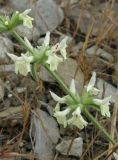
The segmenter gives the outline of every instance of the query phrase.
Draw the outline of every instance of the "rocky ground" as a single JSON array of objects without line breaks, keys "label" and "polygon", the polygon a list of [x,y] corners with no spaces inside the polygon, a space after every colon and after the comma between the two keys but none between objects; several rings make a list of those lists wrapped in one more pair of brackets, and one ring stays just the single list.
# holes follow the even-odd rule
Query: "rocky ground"
[{"label": "rocky ground", "polygon": [[[50,89],[60,96],[64,94],[59,86],[44,68],[39,67],[39,81],[35,82],[30,76],[26,77],[14,74],[14,65],[7,55],[7,52],[19,55],[25,51],[9,33],[4,33],[0,35],[0,160],[26,160],[24,159],[52,160],[105,160],[112,146],[101,135],[99,131],[90,123],[85,129],[81,130],[69,128],[64,128],[58,125],[57,121],[53,116],[53,110],[55,106],[55,103],[49,93]],[[19,0],[0,0],[0,14],[7,16],[12,14],[14,10],[23,11],[30,8],[32,9],[31,15],[34,19],[34,26],[31,30],[20,26],[16,28],[17,32],[22,36],[26,36],[32,44],[34,46],[41,45],[47,31],[51,31],[51,43],[56,43],[68,35],[68,60],[59,66],[58,71],[59,74],[67,85],[70,85],[71,79],[75,78],[76,87],[80,95],[84,85],[89,81],[92,71],[96,71],[97,75],[96,87],[101,91],[98,97],[105,97],[111,95],[111,101],[110,110],[112,114],[112,118],[105,119],[92,110],[93,114],[99,121],[111,134],[114,138],[118,139],[117,126],[118,92],[117,88],[118,80],[118,10],[118,2],[114,0],[107,2],[103,0]],[[108,159],[111,160],[112,156]]]}]

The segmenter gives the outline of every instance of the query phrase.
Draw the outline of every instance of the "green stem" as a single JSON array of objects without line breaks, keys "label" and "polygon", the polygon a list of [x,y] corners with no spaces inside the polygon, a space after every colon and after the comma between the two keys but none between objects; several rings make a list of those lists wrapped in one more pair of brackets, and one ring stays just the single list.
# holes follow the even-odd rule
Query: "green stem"
[{"label": "green stem", "polygon": [[22,44],[26,50],[27,50],[33,55],[34,55],[34,51],[28,46],[27,45],[23,39],[14,31],[11,31],[12,35],[16,38],[16,40]]},{"label": "green stem", "polygon": [[[96,127],[97,128],[102,132],[107,139],[108,140],[114,145],[118,144],[117,143],[111,136],[99,123],[88,111],[86,108],[83,110],[83,112],[86,116]],[[60,85],[63,90],[64,90],[66,94],[70,95],[71,97],[75,102],[76,103],[80,102],[79,101],[75,95],[71,92],[70,91],[68,88],[58,75],[57,73],[50,70],[49,65],[45,64],[42,65],[46,68],[46,69],[55,79]],[[24,47],[26,49],[34,55],[34,51],[28,46],[27,45],[23,39],[14,31],[11,32],[13,35]]]},{"label": "green stem", "polygon": [[83,112],[86,116],[96,127],[97,128],[105,135],[106,139],[107,139],[114,145],[118,144],[117,143],[111,136],[104,128],[105,127],[102,127],[96,119],[90,114],[86,108],[85,108]]},{"label": "green stem", "polygon": [[50,70],[49,66],[46,64],[44,64],[44,66],[49,73],[54,77],[52,78],[56,78],[55,79],[59,84],[66,94],[70,95],[75,102],[78,103],[79,101],[71,91],[70,93],[70,91],[63,81],[62,80],[58,75],[56,72]]}]

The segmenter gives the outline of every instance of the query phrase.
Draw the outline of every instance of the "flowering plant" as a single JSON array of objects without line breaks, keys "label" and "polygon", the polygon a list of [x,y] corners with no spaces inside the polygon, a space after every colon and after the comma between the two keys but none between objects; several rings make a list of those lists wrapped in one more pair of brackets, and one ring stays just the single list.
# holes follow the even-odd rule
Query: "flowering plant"
[{"label": "flowering plant", "polygon": [[[97,106],[103,116],[105,116],[110,117],[109,106],[110,102],[109,104],[110,97],[104,98],[103,100],[101,99],[95,99],[95,97],[98,93],[99,91],[98,89],[94,87],[96,79],[96,74],[97,73],[93,72],[92,76],[87,86],[84,87],[84,91],[82,97],[79,97],[79,96],[76,92],[74,80],[72,80],[70,88],[70,92],[71,92],[78,98],[78,102],[73,102],[72,98],[68,95],[61,98],[52,92],[50,92],[54,100],[58,102],[56,106],[54,111],[55,111],[54,115],[57,119],[58,123],[62,124],[65,128],[68,125],[73,125],[79,128],[79,129],[83,129],[87,124],[87,123],[82,116],[81,113],[84,108],[84,104],[88,105],[90,104],[94,106],[95,105]],[[66,104],[67,108],[64,110],[60,110],[60,104],[64,104],[62,103]],[[86,104],[85,102],[86,100]]]},{"label": "flowering plant", "polygon": [[[75,126],[80,129],[83,129],[88,123],[86,119],[90,120],[103,134],[106,138],[108,140],[114,145],[118,144],[117,143],[99,123],[92,115],[89,111],[89,107],[92,107],[101,113],[102,116],[110,117],[109,107],[110,103],[110,96],[103,99],[99,99],[96,97],[100,91],[96,88],[95,87],[96,77],[96,73],[94,72],[93,71],[92,76],[88,84],[84,87],[83,91],[82,96],[78,95],[75,85],[74,80],[72,80],[70,87],[69,89],[58,75],[56,71],[59,63],[63,62],[67,57],[66,46],[67,48],[67,37],[64,38],[61,42],[56,44],[57,45],[50,45],[50,32],[47,32],[46,36],[42,45],[41,46],[33,47],[27,39],[27,38],[22,39],[15,31],[15,27],[19,25],[20,24],[22,24],[27,27],[31,28],[33,19],[28,14],[31,10],[30,8],[22,13],[17,12],[19,11],[14,12],[11,18],[7,17],[4,17],[0,16],[0,32],[4,32],[8,31],[23,45],[26,50],[25,54],[22,53],[19,57],[11,53],[7,53],[8,56],[14,61],[15,65],[15,71],[17,74],[19,73],[25,76],[29,73],[36,79],[37,77],[37,65],[40,64],[45,67],[48,72],[53,76],[59,84],[61,88],[62,88],[66,95],[67,96],[61,97],[60,97],[51,91],[50,93],[53,99],[57,102],[56,106],[54,110],[54,116],[57,120],[59,124],[63,125],[64,127],[71,126]],[[114,157],[118,160],[118,157],[116,153],[114,153]],[[64,109],[60,104],[65,104]],[[85,120],[84,115],[86,118]]]}]

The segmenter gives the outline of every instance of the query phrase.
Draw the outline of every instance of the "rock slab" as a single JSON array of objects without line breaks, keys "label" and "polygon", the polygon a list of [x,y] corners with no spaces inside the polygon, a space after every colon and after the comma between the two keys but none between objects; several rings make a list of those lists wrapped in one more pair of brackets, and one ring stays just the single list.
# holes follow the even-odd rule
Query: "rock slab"
[{"label": "rock slab", "polygon": [[[68,140],[61,140],[63,141],[56,146],[56,150],[63,155],[68,155],[66,154],[79,157],[82,155],[83,143],[83,139],[80,137],[76,138],[73,140],[73,143],[71,139]],[[70,147],[70,146],[72,142],[72,146]],[[68,149],[69,150],[69,154],[68,151]],[[70,148],[70,151],[69,149]]]},{"label": "rock slab", "polygon": [[40,160],[52,160],[54,157],[54,153],[55,145],[57,144],[59,137],[60,139],[59,131],[57,125],[57,123],[54,118],[49,115],[45,112],[39,109],[36,110],[36,114],[32,115],[31,124],[31,128],[30,128],[32,135],[34,138],[35,143],[34,147],[34,151]]}]

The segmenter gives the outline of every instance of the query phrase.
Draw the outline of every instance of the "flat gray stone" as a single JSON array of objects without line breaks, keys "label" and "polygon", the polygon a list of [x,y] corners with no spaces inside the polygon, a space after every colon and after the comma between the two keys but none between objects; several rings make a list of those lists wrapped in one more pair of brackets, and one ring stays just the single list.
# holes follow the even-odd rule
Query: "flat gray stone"
[{"label": "flat gray stone", "polygon": [[[80,31],[83,33],[87,34],[90,29],[90,26],[92,26],[92,21],[93,23],[93,27],[91,33],[91,35],[97,35],[99,33],[100,27],[102,27],[101,17],[100,13],[96,10],[96,8],[91,5],[90,7],[90,4],[88,9],[88,7],[81,9],[80,4],[79,6],[79,2],[78,4],[70,5],[70,7],[68,7],[67,14],[68,17],[76,24],[78,24],[78,20],[80,17],[81,14],[81,21],[79,25]],[[94,19],[94,21],[91,20]],[[87,0],[86,3],[88,2]]]},{"label": "flat gray stone", "polygon": [[2,64],[10,62],[9,61],[9,59],[7,55],[7,51],[9,53],[14,53],[14,50],[12,41],[6,37],[0,36],[0,63]]},{"label": "flat gray stone", "polygon": [[86,54],[89,56],[93,56],[94,55],[98,56],[108,61],[113,62],[114,61],[114,57],[109,53],[100,48],[97,48],[96,50],[96,46],[93,46],[91,47],[86,50]]},{"label": "flat gray stone", "polygon": [[[83,140],[80,136],[79,138],[75,138],[73,141],[71,148],[70,147],[72,140],[71,139],[67,140],[61,140],[63,141],[56,146],[56,150],[61,154],[64,155],[68,155],[66,154],[74,156],[81,157],[83,148]],[[69,148],[70,148],[70,152],[68,153]]]},{"label": "flat gray stone", "polygon": [[110,84],[104,81],[103,79],[97,78],[96,85],[96,86],[100,91],[99,95],[98,96],[99,98],[103,98],[104,97],[102,96],[107,97],[111,96],[110,102],[113,103],[115,103],[116,95],[116,88]]},{"label": "flat gray stone", "polygon": [[54,118],[49,115],[45,112],[39,109],[36,110],[36,115],[32,115],[31,122],[31,128],[32,134],[34,138],[35,144],[34,148],[34,152],[37,154],[39,159],[42,160],[52,160],[54,157],[54,152],[55,146],[57,143],[60,137],[59,133],[59,129],[58,128],[57,123]]}]

